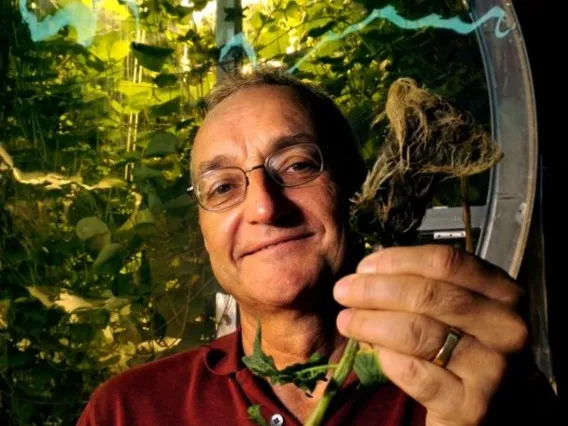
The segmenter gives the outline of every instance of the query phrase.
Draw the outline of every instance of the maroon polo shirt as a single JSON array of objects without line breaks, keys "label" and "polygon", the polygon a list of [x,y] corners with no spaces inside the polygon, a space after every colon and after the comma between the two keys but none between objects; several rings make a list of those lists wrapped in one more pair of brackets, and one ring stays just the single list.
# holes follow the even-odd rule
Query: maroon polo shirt
[{"label": "maroon polo shirt", "polygon": [[[273,424],[285,426],[300,425],[273,393],[269,385],[262,379],[253,375],[240,360],[243,355],[240,329],[199,348],[187,351],[132,368],[108,380],[95,391],[78,422],[78,426],[180,426],[184,425],[199,426],[256,425],[248,417],[247,408],[251,405],[260,404],[262,414],[269,424],[274,419]],[[355,374],[351,373],[330,407],[325,425],[421,426],[425,424],[425,410],[390,382],[369,391],[357,390],[358,380]]]}]

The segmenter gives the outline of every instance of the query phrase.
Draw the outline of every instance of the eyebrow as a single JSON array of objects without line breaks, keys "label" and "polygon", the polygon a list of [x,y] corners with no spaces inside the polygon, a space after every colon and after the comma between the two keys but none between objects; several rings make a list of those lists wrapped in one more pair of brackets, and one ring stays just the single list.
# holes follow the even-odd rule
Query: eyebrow
[{"label": "eyebrow", "polygon": [[[280,137],[272,142],[270,146],[271,148],[271,153],[288,147],[302,143],[315,143],[315,139],[314,136],[308,133],[297,133],[297,134]],[[234,157],[226,155],[217,155],[210,160],[201,162],[198,167],[198,176],[200,176],[207,172],[229,166],[234,161]]]}]

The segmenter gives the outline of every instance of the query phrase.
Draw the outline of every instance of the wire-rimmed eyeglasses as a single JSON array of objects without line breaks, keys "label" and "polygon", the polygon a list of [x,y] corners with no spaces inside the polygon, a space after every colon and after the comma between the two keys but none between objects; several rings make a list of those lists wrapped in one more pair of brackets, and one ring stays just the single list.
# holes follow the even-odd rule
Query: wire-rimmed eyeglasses
[{"label": "wire-rimmed eyeglasses", "polygon": [[322,153],[318,145],[311,143],[300,143],[275,151],[266,158],[264,164],[258,165],[246,170],[236,167],[225,167],[208,171],[198,177],[195,183],[187,189],[188,193],[193,191],[200,206],[209,211],[223,211],[238,205],[245,199],[249,183],[248,174],[259,168],[264,168],[273,181],[283,187],[293,187],[307,183],[315,179],[322,173],[324,166]]}]

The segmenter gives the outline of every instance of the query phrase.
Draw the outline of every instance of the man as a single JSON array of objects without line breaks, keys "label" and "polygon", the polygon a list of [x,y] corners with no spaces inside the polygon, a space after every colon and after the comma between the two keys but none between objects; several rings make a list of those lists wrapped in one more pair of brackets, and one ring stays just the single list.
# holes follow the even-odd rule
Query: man
[{"label": "man", "polygon": [[239,330],[206,346],[128,370],[102,385],[93,395],[78,424],[83,425],[251,425],[246,408],[259,404],[262,416],[274,425],[292,425],[305,423],[321,397],[328,382],[320,382],[310,398],[293,384],[275,385],[251,373],[240,360],[243,355],[251,355],[258,321],[262,324],[262,347],[280,369],[296,363],[305,363],[315,351],[329,357],[330,364],[339,362],[348,336],[372,346],[390,382],[369,391],[357,388],[358,380],[352,372],[331,405],[325,425],[448,425],[515,424],[519,420],[550,424],[544,418],[551,389],[533,376],[532,364],[525,362],[528,338],[526,326],[516,309],[523,292],[505,272],[471,255],[443,246],[387,248],[363,258],[347,226],[348,201],[366,176],[347,122],[327,97],[281,72],[259,69],[248,75],[236,75],[217,87],[209,97],[209,111],[195,139],[191,162],[192,189],[200,206],[199,221],[216,280],[238,301],[241,321]]}]

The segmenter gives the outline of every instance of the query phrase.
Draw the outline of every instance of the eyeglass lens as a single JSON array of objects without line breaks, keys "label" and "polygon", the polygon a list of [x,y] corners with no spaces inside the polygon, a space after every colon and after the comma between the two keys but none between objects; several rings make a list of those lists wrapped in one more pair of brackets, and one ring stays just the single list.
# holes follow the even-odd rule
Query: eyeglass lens
[{"label": "eyeglass lens", "polygon": [[[267,163],[267,172],[278,185],[290,187],[304,184],[314,179],[322,172],[323,162],[319,148],[313,144],[299,144],[288,147],[276,152],[269,157]],[[242,169],[229,167],[208,172],[202,176],[197,184],[197,195],[201,204],[207,209],[216,210],[227,208],[240,202],[245,197],[247,184],[246,174]]]}]

